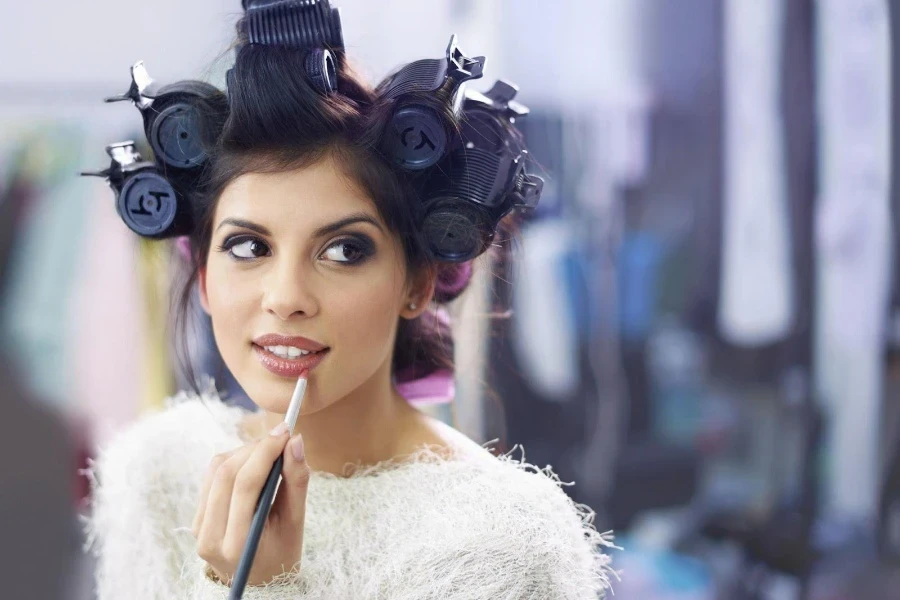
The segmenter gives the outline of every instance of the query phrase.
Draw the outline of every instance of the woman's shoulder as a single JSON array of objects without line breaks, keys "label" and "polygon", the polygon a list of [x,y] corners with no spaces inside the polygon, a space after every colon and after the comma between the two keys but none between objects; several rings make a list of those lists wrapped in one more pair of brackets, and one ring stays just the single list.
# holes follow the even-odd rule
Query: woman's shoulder
[{"label": "woman's shoulder", "polygon": [[164,400],[162,408],[142,415],[115,433],[98,447],[96,458],[91,461],[91,471],[107,478],[121,477],[134,484],[148,483],[149,479],[157,480],[161,477],[177,475],[180,471],[191,473],[209,462],[211,457],[234,446],[237,426],[246,409],[226,404],[212,388],[200,393],[182,391]]},{"label": "woman's shoulder", "polygon": [[[80,517],[85,537],[84,550],[90,550],[99,559],[98,580],[103,597],[127,597],[120,592],[125,588],[133,589],[132,576],[159,592],[159,597],[176,597],[175,581],[186,573],[170,559],[176,555],[185,559],[195,557],[194,540],[189,527],[195,509],[200,482],[212,456],[235,444],[234,427],[242,409],[228,406],[213,391],[197,394],[182,392],[165,400],[163,409],[141,415],[101,444],[84,472],[91,482],[90,511]],[[198,563],[192,562],[190,568],[196,571]],[[143,560],[135,561],[133,557],[140,554]]]},{"label": "woman's shoulder", "polygon": [[[562,488],[572,483],[562,482],[550,465],[539,467],[527,462],[524,449],[520,446],[504,454],[491,447],[493,442],[481,445],[449,425],[434,419],[429,424],[430,434],[419,439],[419,449],[410,457],[408,473],[418,480],[420,489],[439,488],[441,498],[459,498],[472,507],[474,517],[491,515],[491,509],[542,517],[547,512],[560,518],[583,522],[591,519],[592,515],[588,509],[574,503]],[[433,489],[425,493],[437,493],[438,489]]]},{"label": "woman's shoulder", "polygon": [[539,466],[527,462],[523,447],[517,446],[507,453],[501,453],[482,447],[483,454],[476,454],[462,463],[462,468],[470,471],[469,475],[462,478],[462,483],[479,492],[485,504],[492,504],[499,510],[507,510],[522,516],[544,517],[548,514],[564,519],[589,520],[592,516],[587,508],[576,504],[562,488],[575,483],[561,481],[551,465]]},{"label": "woman's shoulder", "polygon": [[[481,532],[472,542],[495,548],[505,546],[529,549],[532,557],[543,556],[552,557],[552,570],[563,580],[573,582],[585,577],[592,579],[592,589],[606,589],[613,574],[610,556],[604,552],[615,547],[612,531],[598,531],[595,525],[596,514],[589,506],[576,503],[563,488],[577,484],[561,480],[551,465],[539,466],[528,462],[523,446],[517,446],[506,453],[491,455],[490,461],[470,463],[471,476],[463,479],[463,485],[458,491],[458,512],[462,518],[462,524],[471,531]],[[587,582],[571,583],[576,588],[587,586]]]},{"label": "woman's shoulder", "polygon": [[[419,460],[405,473],[402,488],[410,497],[401,498],[404,507],[414,506],[422,513],[417,520],[406,516],[407,531],[415,521],[422,529],[420,535],[431,539],[446,539],[469,552],[481,547],[484,557],[496,556],[505,561],[505,548],[524,549],[515,560],[529,562],[542,556],[553,564],[544,566],[563,579],[579,580],[578,585],[593,586],[598,590],[608,586],[610,558],[602,549],[615,548],[611,532],[600,533],[594,526],[595,512],[588,507],[574,502],[563,488],[574,483],[561,481],[550,465],[541,467],[528,462],[523,447],[517,446],[509,453],[497,453],[484,446],[473,447],[462,440],[458,440],[468,452],[458,453],[450,460],[425,448],[420,451]],[[578,578],[595,578],[592,584]]]},{"label": "woman's shoulder", "polygon": [[[484,461],[490,461],[493,457],[486,448],[478,444],[466,435],[439,419],[420,413],[416,416],[415,425],[399,444],[400,448],[406,448],[406,453],[414,454],[423,447],[427,450],[426,454],[432,453],[437,454],[446,459],[476,463]],[[404,454],[402,450],[397,454]]]}]

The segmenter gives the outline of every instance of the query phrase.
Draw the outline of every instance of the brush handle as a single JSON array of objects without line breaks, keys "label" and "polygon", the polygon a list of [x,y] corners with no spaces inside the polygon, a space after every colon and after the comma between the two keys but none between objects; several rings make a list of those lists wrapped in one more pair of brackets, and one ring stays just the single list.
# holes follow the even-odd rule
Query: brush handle
[{"label": "brush handle", "polygon": [[273,464],[258,501],[246,543],[231,586],[229,600],[238,600],[242,597],[263,530],[272,506],[281,476],[285,456],[281,454]]}]

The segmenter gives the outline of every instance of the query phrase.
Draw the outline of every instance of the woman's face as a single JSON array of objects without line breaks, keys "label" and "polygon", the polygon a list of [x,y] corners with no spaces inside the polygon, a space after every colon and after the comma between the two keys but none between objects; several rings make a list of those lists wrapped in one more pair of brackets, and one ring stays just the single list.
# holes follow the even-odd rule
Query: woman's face
[{"label": "woman's face", "polygon": [[[398,239],[388,231],[371,200],[341,173],[330,157],[305,168],[279,173],[251,173],[238,177],[223,190],[215,210],[209,258],[199,277],[202,305],[211,318],[216,344],[226,364],[251,399],[265,411],[285,414],[296,380],[299,361],[319,360],[310,373],[302,414],[321,410],[364,385],[388,381],[398,318],[418,315],[407,307],[410,301],[420,304],[407,285],[405,259]],[[259,340],[269,334],[302,337],[327,348],[320,357],[294,358],[281,355],[298,353],[272,340]]]}]

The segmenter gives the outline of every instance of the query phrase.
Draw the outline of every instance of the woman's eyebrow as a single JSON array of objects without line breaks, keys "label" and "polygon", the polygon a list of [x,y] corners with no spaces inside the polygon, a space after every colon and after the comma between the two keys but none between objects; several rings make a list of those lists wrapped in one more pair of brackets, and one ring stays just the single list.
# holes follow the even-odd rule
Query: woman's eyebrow
[{"label": "woman's eyebrow", "polygon": [[314,237],[322,237],[335,232],[349,225],[360,222],[368,223],[374,226],[384,234],[384,230],[377,220],[370,215],[364,212],[357,212],[349,215],[339,220],[327,225],[317,228],[314,233]]},{"label": "woman's eyebrow", "polygon": [[226,225],[232,225],[250,230],[265,236],[271,236],[271,232],[265,227],[243,219],[233,218],[226,218],[217,226],[216,231],[217,231]]},{"label": "woman's eyebrow", "polygon": [[[313,234],[314,237],[322,237],[335,232],[349,225],[360,222],[369,223],[384,233],[383,229],[376,219],[364,212],[353,213],[334,222],[320,227]],[[235,218],[226,218],[217,226],[216,231],[226,225],[232,225],[250,230],[265,236],[271,236],[271,232],[264,226],[243,219]]]}]

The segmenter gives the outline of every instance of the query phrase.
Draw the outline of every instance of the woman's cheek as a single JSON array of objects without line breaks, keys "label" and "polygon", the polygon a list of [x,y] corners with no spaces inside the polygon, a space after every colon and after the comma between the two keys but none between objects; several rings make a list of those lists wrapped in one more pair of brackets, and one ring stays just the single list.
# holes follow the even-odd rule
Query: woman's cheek
[{"label": "woman's cheek", "polygon": [[[353,373],[364,379],[374,373],[384,361],[389,359],[391,334],[396,322],[395,292],[378,285],[372,280],[366,289],[355,290],[354,294],[343,294],[333,296],[334,302],[328,308],[329,316],[328,323],[334,336],[333,344],[340,347],[341,364],[348,360],[353,360]],[[347,364],[335,365],[338,369],[348,368]]]},{"label": "woman's cheek", "polygon": [[395,306],[396,291],[382,282],[378,282],[382,285],[371,285],[366,292],[357,295],[353,307],[344,312],[352,317],[348,320],[353,322],[352,328],[347,328],[351,332],[355,331],[358,341],[374,349],[386,343],[397,317]]},{"label": "woman's cheek", "polygon": [[235,280],[234,274],[230,274],[223,269],[221,265],[214,265],[210,269],[207,279],[207,291],[214,334],[223,357],[227,360],[244,345],[247,333],[246,328],[249,317],[249,300],[245,297],[247,290],[253,287],[246,282],[240,282]]}]

